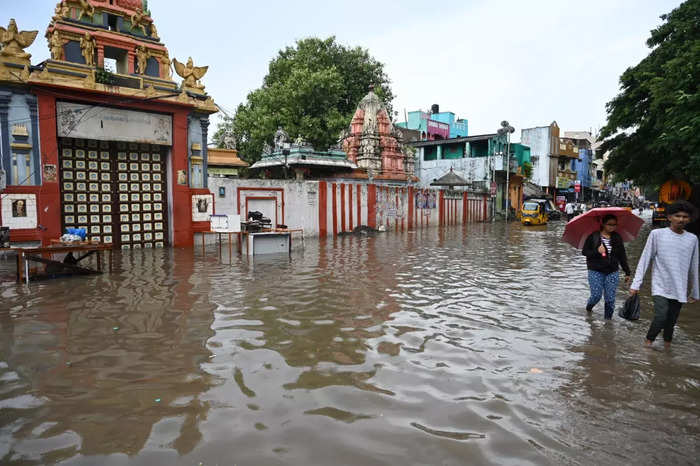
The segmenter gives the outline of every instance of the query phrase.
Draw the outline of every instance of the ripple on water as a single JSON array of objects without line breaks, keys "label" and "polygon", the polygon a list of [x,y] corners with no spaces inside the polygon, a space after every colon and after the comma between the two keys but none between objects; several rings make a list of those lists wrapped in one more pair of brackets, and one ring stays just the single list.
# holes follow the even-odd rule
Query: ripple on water
[{"label": "ripple on water", "polygon": [[[698,304],[684,309],[676,336],[679,343],[671,353],[638,351],[652,309],[643,289],[643,320],[637,323],[614,321],[603,326],[599,308],[589,318],[583,309],[587,295],[585,264],[579,252],[561,242],[562,223],[536,230],[493,224],[323,241],[306,240],[306,249],[288,257],[240,258],[227,265],[195,249],[117,253],[113,275],[60,280],[25,287],[4,283],[0,287],[0,431],[0,462],[36,464],[59,461],[114,464],[127,457],[136,462],[212,464],[228,461],[232,444],[242,464],[328,464],[342,458],[348,464],[569,464],[692,463],[700,428],[700,367],[695,359],[700,348]],[[643,243],[641,239],[629,245],[629,257],[635,262]]]}]

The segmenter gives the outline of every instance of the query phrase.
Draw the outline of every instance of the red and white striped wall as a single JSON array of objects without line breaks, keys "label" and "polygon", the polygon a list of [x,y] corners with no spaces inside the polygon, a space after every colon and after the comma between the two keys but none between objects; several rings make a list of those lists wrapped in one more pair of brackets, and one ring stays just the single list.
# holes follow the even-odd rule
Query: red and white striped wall
[{"label": "red and white striped wall", "polygon": [[320,181],[318,185],[318,208],[319,236],[334,236],[342,232],[349,232],[361,225],[391,231],[398,231],[440,225],[454,225],[485,221],[487,217],[487,196],[462,193],[457,196],[448,196],[442,190],[360,183],[332,182]]}]

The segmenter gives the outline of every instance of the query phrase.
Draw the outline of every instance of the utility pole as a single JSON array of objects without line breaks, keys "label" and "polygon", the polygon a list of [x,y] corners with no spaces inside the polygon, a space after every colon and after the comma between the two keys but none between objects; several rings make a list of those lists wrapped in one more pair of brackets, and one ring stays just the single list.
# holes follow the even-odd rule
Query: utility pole
[{"label": "utility pole", "polygon": [[506,169],[506,201],[505,199],[506,206],[505,221],[508,222],[510,202],[509,176],[510,170],[510,141],[511,135],[515,130],[515,128],[509,125],[509,122],[505,120],[501,122],[501,128],[498,129],[497,133],[501,136],[505,135],[507,139],[506,164],[505,171]]}]

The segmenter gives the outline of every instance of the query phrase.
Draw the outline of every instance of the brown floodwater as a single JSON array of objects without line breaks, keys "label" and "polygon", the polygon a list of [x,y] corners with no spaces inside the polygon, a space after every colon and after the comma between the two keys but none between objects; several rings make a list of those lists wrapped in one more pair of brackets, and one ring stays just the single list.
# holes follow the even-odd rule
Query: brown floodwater
[{"label": "brown floodwater", "polygon": [[[200,249],[148,250],[115,254],[114,273],[33,283],[28,287],[7,281],[0,284],[0,464],[143,465],[560,465],[697,464],[700,429],[700,305],[688,305],[682,310],[672,351],[641,347],[651,314],[648,281],[643,289],[642,320],[603,322],[601,302],[590,317],[584,309],[587,293],[585,262],[576,250],[561,242],[562,222],[528,229],[517,224],[487,224],[321,241],[307,240],[305,249],[288,256],[218,259],[214,245],[203,258]],[[634,265],[648,230],[628,248]],[[0,259],[0,274],[8,274],[14,262]],[[618,294],[618,307],[627,295]]]}]

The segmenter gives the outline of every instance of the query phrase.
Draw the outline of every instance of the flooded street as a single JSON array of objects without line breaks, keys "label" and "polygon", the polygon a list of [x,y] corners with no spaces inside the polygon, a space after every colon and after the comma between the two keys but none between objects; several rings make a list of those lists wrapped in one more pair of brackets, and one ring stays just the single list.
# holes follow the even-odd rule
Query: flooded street
[{"label": "flooded street", "polygon": [[[0,284],[0,464],[143,465],[396,465],[697,464],[700,429],[700,304],[683,306],[671,352],[645,349],[642,344],[652,313],[648,276],[642,289],[642,320],[604,322],[602,301],[588,317],[584,307],[588,294],[585,261],[579,252],[560,240],[565,223],[555,222],[546,227],[488,224],[306,242],[306,247],[289,256],[250,259],[234,255],[233,264],[221,263],[212,244],[203,258],[201,249],[147,250],[115,254],[115,273],[95,277],[62,279],[23,286],[7,281]],[[627,246],[633,270],[649,230],[648,223],[639,239]],[[0,259],[0,269],[6,276],[15,263]],[[627,295],[620,292],[618,308]]]}]

